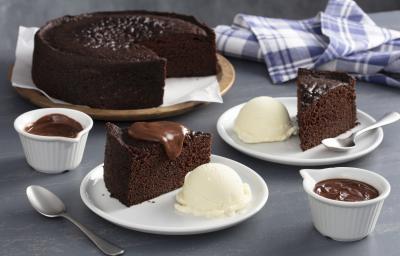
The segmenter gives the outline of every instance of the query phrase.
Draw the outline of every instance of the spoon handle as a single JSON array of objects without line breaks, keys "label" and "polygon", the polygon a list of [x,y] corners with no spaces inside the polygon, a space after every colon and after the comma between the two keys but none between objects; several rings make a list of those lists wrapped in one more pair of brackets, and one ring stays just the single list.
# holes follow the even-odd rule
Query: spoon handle
[{"label": "spoon handle", "polygon": [[96,235],[91,231],[70,216],[64,213],[65,214],[61,214],[61,216],[67,219],[75,225],[93,242],[104,254],[113,256],[116,255],[120,255],[124,253],[124,250],[103,239]]},{"label": "spoon handle", "polygon": [[366,132],[377,128],[385,125],[390,124],[399,120],[400,120],[400,114],[397,112],[393,112],[386,114],[384,117],[375,123],[367,127],[362,129],[354,134],[354,138]]}]

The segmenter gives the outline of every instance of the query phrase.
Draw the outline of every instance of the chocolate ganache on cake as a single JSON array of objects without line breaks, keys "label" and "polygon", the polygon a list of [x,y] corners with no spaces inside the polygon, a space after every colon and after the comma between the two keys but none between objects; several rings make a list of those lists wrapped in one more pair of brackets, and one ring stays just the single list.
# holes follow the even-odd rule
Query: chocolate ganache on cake
[{"label": "chocolate ganache on cake", "polygon": [[128,134],[135,139],[151,141],[158,142],[162,144],[167,155],[170,160],[175,160],[180,155],[182,151],[183,143],[185,136],[189,131],[186,127],[180,124],[175,122],[165,121],[159,121],[157,122],[137,122],[131,125],[128,130]]},{"label": "chocolate ganache on cake", "polygon": [[104,12],[84,14],[76,16],[64,16],[48,22],[45,26],[41,27],[35,35],[35,43],[32,67],[32,78],[37,87],[43,90],[52,97],[71,103],[98,108],[119,109],[129,109],[155,107],[162,104],[164,91],[164,81],[166,77],[182,77],[216,75],[216,62],[215,35],[212,29],[197,21],[194,17],[170,13],[165,13],[141,11],[124,11],[122,12]]}]

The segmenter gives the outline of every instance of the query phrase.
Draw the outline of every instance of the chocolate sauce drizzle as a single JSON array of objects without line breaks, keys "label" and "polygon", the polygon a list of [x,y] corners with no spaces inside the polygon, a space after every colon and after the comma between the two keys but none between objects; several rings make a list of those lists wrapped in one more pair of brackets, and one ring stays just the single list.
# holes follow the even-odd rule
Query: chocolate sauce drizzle
[{"label": "chocolate sauce drizzle", "polygon": [[169,159],[174,161],[180,155],[182,151],[183,143],[185,136],[189,131],[186,127],[180,124],[175,122],[165,121],[160,121],[156,122],[137,122],[131,125],[128,129],[128,134],[132,137],[136,139],[144,140],[149,141],[158,142],[162,144]]},{"label": "chocolate sauce drizzle", "polygon": [[301,100],[302,104],[307,106],[311,104],[325,94],[330,90],[334,89],[341,86],[346,86],[350,85],[348,83],[336,81],[331,79],[318,78],[314,78],[307,84],[303,84],[302,91],[303,91]]}]

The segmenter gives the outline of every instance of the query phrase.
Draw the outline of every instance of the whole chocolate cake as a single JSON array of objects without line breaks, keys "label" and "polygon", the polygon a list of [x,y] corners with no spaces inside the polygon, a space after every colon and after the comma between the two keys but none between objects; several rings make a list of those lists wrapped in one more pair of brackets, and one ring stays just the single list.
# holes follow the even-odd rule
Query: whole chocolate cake
[{"label": "whole chocolate cake", "polygon": [[72,16],[64,16],[50,21],[35,34],[32,70],[32,78],[37,87],[43,90],[52,97],[63,100],[70,103],[98,108],[117,109],[132,109],[154,107],[161,105],[163,101],[165,77],[207,76],[216,74],[216,62],[215,35],[212,29],[197,21],[194,17],[170,13],[165,13],[141,11],[124,11],[122,12],[102,12]]},{"label": "whole chocolate cake", "polygon": [[303,69],[298,69],[297,87],[298,109],[297,120],[298,118],[300,145],[303,150],[307,150],[320,144],[323,139],[337,136],[356,126],[356,106],[355,79],[345,73],[324,71],[318,71]]},{"label": "whole chocolate cake", "polygon": [[136,122],[128,128],[122,129],[111,123],[106,123],[107,135],[104,164],[104,178],[105,184],[112,197],[116,198],[125,205],[129,206],[143,202],[178,188],[182,186],[186,174],[195,168],[210,161],[211,149],[211,135],[207,133],[190,131],[185,127],[175,122],[162,121],[158,122]]}]

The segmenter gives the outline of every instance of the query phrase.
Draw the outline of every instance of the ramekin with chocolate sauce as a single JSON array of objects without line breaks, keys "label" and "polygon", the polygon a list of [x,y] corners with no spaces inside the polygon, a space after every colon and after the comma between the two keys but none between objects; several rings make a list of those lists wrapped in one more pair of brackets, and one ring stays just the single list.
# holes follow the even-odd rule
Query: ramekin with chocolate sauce
[{"label": "ramekin with chocolate sauce", "polygon": [[28,164],[33,168],[38,171],[46,173],[60,173],[67,170],[72,170],[78,167],[82,159],[88,134],[93,125],[93,121],[90,116],[80,111],[64,108],[44,108],[27,112],[18,116],[14,122],[14,129],[18,132]]},{"label": "ramekin with chocolate sauce", "polygon": [[386,199],[390,192],[390,184],[384,177],[376,173],[363,169],[348,167],[335,167],[337,168],[317,169],[304,169],[299,171],[303,179],[303,187],[308,196],[314,227],[323,235],[338,241],[354,241],[362,239],[370,234],[374,229],[385,199]]}]

